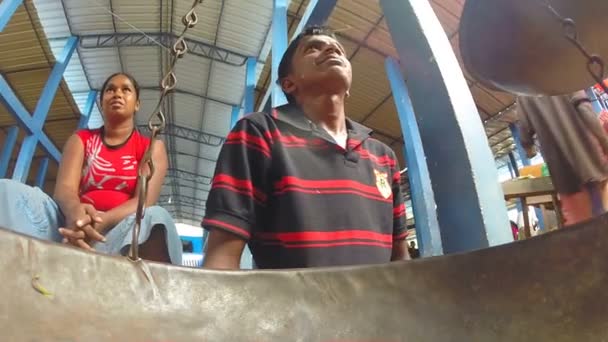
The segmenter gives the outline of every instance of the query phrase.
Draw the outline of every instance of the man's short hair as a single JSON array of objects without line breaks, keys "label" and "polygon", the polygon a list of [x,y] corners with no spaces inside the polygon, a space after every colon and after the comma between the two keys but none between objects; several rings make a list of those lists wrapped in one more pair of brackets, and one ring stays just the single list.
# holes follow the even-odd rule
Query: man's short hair
[{"label": "man's short hair", "polygon": [[[302,39],[307,36],[312,36],[319,35],[328,36],[332,38],[337,40],[337,39],[333,31],[327,27],[323,26],[311,26],[306,28],[290,43],[282,57],[279,65],[278,72],[278,78],[277,82],[280,84],[281,80],[287,76],[291,70],[294,55]],[[284,92],[287,99],[290,104],[295,104],[295,98],[291,95]]]}]

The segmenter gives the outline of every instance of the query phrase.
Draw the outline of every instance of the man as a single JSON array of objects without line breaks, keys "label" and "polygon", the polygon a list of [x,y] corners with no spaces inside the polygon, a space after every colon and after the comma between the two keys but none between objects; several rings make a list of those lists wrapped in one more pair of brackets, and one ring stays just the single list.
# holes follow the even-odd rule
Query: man
[{"label": "man", "polygon": [[279,82],[289,102],[272,113],[254,113],[240,120],[228,136],[220,154],[207,204],[203,227],[210,230],[204,267],[219,269],[237,269],[245,243],[249,244],[257,268],[290,268],[381,263],[408,258],[406,242],[405,209],[399,183],[399,167],[394,153],[389,147],[370,137],[371,130],[345,117],[344,103],[350,89],[352,77],[351,67],[343,47],[328,29],[312,26],[296,37],[286,50],[279,67]]},{"label": "man", "polygon": [[[604,211],[608,204],[608,161],[606,157],[608,150],[608,140],[585,92],[582,90],[570,95],[547,97],[518,97],[517,102],[522,144],[530,158],[536,154],[534,135],[538,138],[544,159],[550,172],[555,189],[559,193],[565,225],[571,225],[590,218]],[[595,211],[592,196],[598,196]]]}]

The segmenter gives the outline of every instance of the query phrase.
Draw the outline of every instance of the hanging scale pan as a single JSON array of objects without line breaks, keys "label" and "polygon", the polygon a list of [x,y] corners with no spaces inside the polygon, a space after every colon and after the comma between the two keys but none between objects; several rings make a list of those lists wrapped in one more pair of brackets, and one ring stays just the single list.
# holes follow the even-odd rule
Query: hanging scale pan
[{"label": "hanging scale pan", "polygon": [[604,0],[466,0],[460,24],[460,48],[465,67],[470,74],[480,82],[488,87],[522,95],[558,95],[570,93],[591,86],[607,76],[608,68],[604,68],[603,61],[608,60],[608,1]]}]

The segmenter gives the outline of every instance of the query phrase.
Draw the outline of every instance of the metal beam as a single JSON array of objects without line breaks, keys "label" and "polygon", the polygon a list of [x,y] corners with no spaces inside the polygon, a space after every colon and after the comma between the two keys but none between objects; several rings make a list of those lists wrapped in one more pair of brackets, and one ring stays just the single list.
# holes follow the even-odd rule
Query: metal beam
[{"label": "metal beam", "polygon": [[385,67],[391,88],[403,136],[406,141],[404,150],[408,168],[408,176],[411,193],[411,198],[414,216],[416,220],[415,228],[420,252],[422,256],[435,256],[443,254],[443,250],[437,214],[437,207],[424,152],[416,119],[409,95],[409,91],[404,81],[397,61],[392,58],[386,58]]},{"label": "metal beam", "polygon": [[[195,142],[215,147],[221,146],[225,140],[223,137],[209,133],[203,132],[189,128],[172,124],[168,124],[165,128],[161,135],[170,135]],[[138,125],[137,127],[142,130],[147,130],[149,125]]]},{"label": "metal beam", "polygon": [[230,126],[231,131],[232,129],[237,122],[239,118],[240,110],[239,106],[233,106],[232,109],[231,113]]},{"label": "metal beam", "polygon": [[0,32],[2,32],[9,22],[13,15],[21,4],[22,4],[23,0],[2,0],[0,3]]},{"label": "metal beam", "polygon": [[[271,81],[268,88],[259,105],[258,111],[262,111],[267,110],[269,98],[272,98],[270,104],[273,108],[281,105],[287,103],[287,101],[280,87],[277,83],[278,70],[278,66],[283,55],[288,45],[287,36],[287,5],[285,0],[274,0],[272,34],[272,62],[271,60],[272,74]],[[302,17],[299,24],[294,31],[290,41],[302,32],[305,27],[315,25],[323,25],[327,20],[335,7],[337,0],[311,0]]]},{"label": "metal beam", "polygon": [[245,90],[244,94],[243,105],[245,114],[252,113],[254,110],[255,93],[256,79],[256,74],[257,60],[253,57],[249,57],[246,64]]},{"label": "metal beam", "polygon": [[[468,251],[513,241],[508,222],[507,211],[501,188],[497,181],[498,176],[493,156],[473,98],[449,40],[429,1],[411,0],[381,0],[380,2],[395,47],[400,57],[402,73],[407,73],[407,83],[416,117],[421,140],[437,206],[437,215],[444,254]],[[428,94],[434,94],[432,101],[428,98]]]},{"label": "metal beam", "polygon": [[167,174],[168,177],[173,177],[178,179],[182,179],[195,182],[199,184],[207,185],[211,185],[212,178],[210,177],[199,175],[188,171],[176,169],[168,169]]},{"label": "metal beam", "polygon": [[[200,98],[201,99],[207,100],[218,103],[223,105],[233,107],[231,106],[237,105],[236,103],[232,103],[219,99],[208,96],[177,88],[172,91],[171,94],[182,94]],[[139,89],[144,90],[153,91],[161,93],[162,89],[160,87],[156,86],[152,87],[142,87]]]},{"label": "metal beam", "polygon": [[167,204],[172,204],[168,202],[170,198],[172,203],[178,201],[182,203],[186,203],[192,205],[202,204],[201,207],[205,207],[206,201],[199,198],[181,195],[178,197],[170,195],[163,195],[159,196],[159,202],[163,202]]},{"label": "metal beam", "polygon": [[39,142],[49,155],[56,160],[60,160],[61,153],[51,140],[41,131],[36,131],[34,121],[32,117],[25,107],[17,97],[15,93],[2,74],[0,76],[0,101],[14,118],[16,119],[22,129],[23,129],[29,134],[39,133]]},{"label": "metal beam", "polygon": [[272,40],[271,61],[271,83],[269,88],[272,89],[271,98],[271,105],[274,108],[287,103],[287,100],[281,88],[277,83],[278,77],[278,69],[280,61],[288,45],[287,18],[287,5],[286,0],[273,0]]},{"label": "metal beam", "polygon": [[94,90],[90,90],[88,94],[87,101],[85,105],[85,107],[80,119],[78,127],[81,129],[88,128],[88,122],[89,122],[92,111],[96,103],[96,99],[97,97],[98,91]]},{"label": "metal beam", "polygon": [[13,151],[16,144],[19,129],[18,126],[13,126],[8,129],[0,157],[0,178],[5,178],[8,170],[8,168]]},{"label": "metal beam", "polygon": [[[99,48],[106,48],[110,47],[114,48],[123,47],[143,47],[163,45],[166,49],[170,49],[176,42],[178,37],[176,34],[167,32],[142,32],[122,33],[114,32],[116,33],[83,35],[79,36],[80,40],[80,47],[84,49]],[[246,63],[247,57],[240,53],[223,48],[201,41],[189,38],[185,38],[188,48],[188,53],[194,55],[220,62],[233,66],[240,67]]]},{"label": "metal beam", "polygon": [[43,189],[44,184],[49,165],[49,157],[45,157],[40,160],[40,162],[38,168],[35,184],[35,186],[39,187],[39,188]]},{"label": "metal beam", "polygon": [[[78,44],[78,37],[69,37],[61,53],[58,57],[43,89],[32,116],[33,127],[31,127],[32,133],[24,139],[21,145],[21,149],[15,166],[12,178],[21,182],[25,182],[28,176],[31,163],[37,145],[43,136],[46,136],[42,130],[45,121],[63,77],[63,75]],[[57,161],[59,161],[60,156],[50,155]]]},{"label": "metal beam", "polygon": [[175,184],[182,187],[187,188],[194,190],[198,192],[203,192],[207,193],[211,190],[209,189],[201,188],[199,183],[196,182],[196,180],[180,178],[176,178],[170,177],[171,178],[166,178],[168,182],[168,183],[164,184],[168,186]]}]

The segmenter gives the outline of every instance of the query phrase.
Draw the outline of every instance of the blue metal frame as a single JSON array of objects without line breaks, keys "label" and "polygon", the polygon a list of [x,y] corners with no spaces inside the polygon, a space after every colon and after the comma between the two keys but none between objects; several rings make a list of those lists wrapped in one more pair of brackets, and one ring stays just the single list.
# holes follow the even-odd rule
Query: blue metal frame
[{"label": "blue metal frame", "polygon": [[98,92],[95,90],[90,90],[88,94],[87,101],[85,105],[84,111],[81,116],[78,127],[81,129],[88,128],[88,124],[90,119],[91,114],[95,105],[96,105],[96,100]]},{"label": "blue metal frame", "polygon": [[531,162],[527,155],[526,151],[523,146],[521,142],[521,136],[519,130],[515,124],[512,123],[508,125],[511,132],[511,134],[515,143],[516,149],[521,161],[523,166],[530,166]]},{"label": "blue metal frame", "polygon": [[22,4],[23,0],[2,0],[0,3],[0,32],[2,32],[9,22],[13,15],[19,7]]},{"label": "blue metal frame", "polygon": [[[29,135],[23,141],[13,174],[13,179],[25,182],[29,174],[32,159],[38,142],[42,144],[50,155],[58,162],[60,158],[60,153],[58,150],[42,130],[46,118],[71,57],[76,49],[78,44],[78,37],[69,37],[49,76],[35,109],[33,115],[29,115],[21,103],[7,103],[13,106],[11,111],[20,119],[22,124],[26,123]],[[23,116],[27,116],[29,120],[24,120]],[[53,148],[48,147],[49,143]]]},{"label": "blue metal frame", "polygon": [[288,43],[287,12],[287,0],[273,0],[273,7],[272,38],[272,42],[271,83],[268,87],[272,88],[271,102],[273,109],[287,103],[287,100],[281,88],[277,83],[278,75],[278,69],[280,61],[287,47]]},{"label": "blue metal frame", "polygon": [[18,126],[11,126],[8,130],[2,149],[2,153],[0,156],[0,178],[5,178],[7,173],[8,168],[13,151],[16,144],[19,129]]},{"label": "blue metal frame", "polygon": [[243,101],[244,103],[244,110],[245,114],[252,113],[254,110],[255,93],[256,79],[256,75],[257,59],[253,57],[248,57],[246,64],[245,92]]},{"label": "blue metal frame", "polygon": [[405,143],[405,158],[407,163],[411,194],[412,207],[415,219],[415,226],[419,249],[422,256],[435,256],[443,254],[443,250],[438,220],[435,200],[430,177],[416,119],[409,95],[408,89],[403,79],[401,71],[397,61],[388,57],[385,61],[385,68],[391,87]]},{"label": "blue metal frame", "polygon": [[232,129],[237,122],[239,118],[240,114],[240,108],[237,106],[232,106],[231,119],[230,125],[230,129]]},{"label": "blue metal frame", "polygon": [[416,117],[437,207],[437,214],[444,254],[467,251],[501,244],[513,241],[504,196],[497,181],[498,177],[494,159],[472,95],[449,40],[429,1],[413,0],[380,0],[381,6],[403,69],[407,71],[407,84]]},{"label": "blue metal frame", "polygon": [[35,185],[36,186],[42,189],[44,185],[45,180],[49,165],[49,157],[45,157],[40,160],[40,162],[37,173]]},{"label": "blue metal frame", "polygon": [[[272,37],[272,72],[271,83],[261,101],[258,111],[268,111],[271,107],[287,103],[286,99],[282,91],[280,86],[276,83],[278,71],[278,67],[281,58],[288,45],[287,36],[287,22],[286,24],[287,11],[278,13],[276,5],[278,3],[286,8],[285,0],[274,0],[275,4],[273,18]],[[328,19],[336,5],[337,0],[311,0],[308,5],[298,25],[294,31],[289,41],[293,40],[305,27],[315,25],[323,25]],[[273,101],[268,101],[271,96]],[[279,25],[275,25],[278,21]],[[277,99],[275,102],[275,95]]]}]

